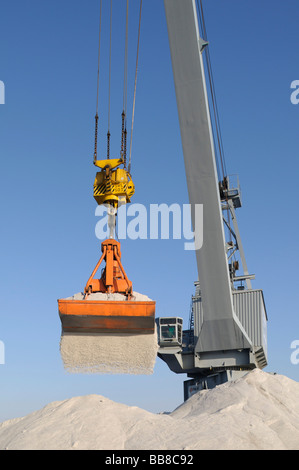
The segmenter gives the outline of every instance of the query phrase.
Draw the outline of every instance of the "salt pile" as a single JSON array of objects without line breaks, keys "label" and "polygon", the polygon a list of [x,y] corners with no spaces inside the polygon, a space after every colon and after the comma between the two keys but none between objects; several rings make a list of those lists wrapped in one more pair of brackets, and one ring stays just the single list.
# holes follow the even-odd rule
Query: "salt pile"
[{"label": "salt pile", "polygon": [[299,450],[299,384],[281,375],[272,375],[257,369],[247,374],[238,380],[221,385],[211,390],[205,390],[197,393],[170,414],[154,414],[138,408],[117,403],[98,395],[83,396],[52,403],[40,410],[21,418],[11,420],[0,424],[0,450],[8,449],[23,450],[41,450],[45,449],[64,450],[78,449],[89,450],[97,449],[112,450],[192,450],[200,449],[211,450]]},{"label": "salt pile", "polygon": [[[138,334],[134,335],[124,334],[108,334],[62,333],[60,343],[60,354],[66,371],[70,373],[118,374],[124,374],[147,375],[152,374],[157,356],[158,346],[157,331],[153,334]],[[102,293],[93,293],[88,296],[87,301],[98,300],[119,300],[123,301],[127,298],[119,293],[108,294]],[[132,300],[139,301],[151,301],[151,299],[145,295],[135,292],[134,291]],[[84,297],[83,293],[78,293],[67,299],[70,300],[82,300]]]},{"label": "salt pile", "polygon": [[[86,299],[87,300],[91,301],[96,300],[105,300],[126,301],[127,297],[123,294],[119,293],[108,293],[96,292],[88,295]],[[147,296],[134,291],[131,300],[134,301],[153,301]],[[66,298],[66,300],[82,300],[85,298],[85,294],[81,292],[79,292],[70,297]]]}]

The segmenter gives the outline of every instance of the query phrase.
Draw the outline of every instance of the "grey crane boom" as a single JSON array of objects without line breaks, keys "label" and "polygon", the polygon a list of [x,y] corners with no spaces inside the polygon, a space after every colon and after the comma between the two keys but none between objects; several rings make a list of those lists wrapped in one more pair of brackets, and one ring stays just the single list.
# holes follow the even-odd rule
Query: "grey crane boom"
[{"label": "grey crane boom", "polygon": [[[195,0],[164,0],[171,57],[181,137],[190,206],[203,205],[203,227],[196,227],[193,210],[192,220],[194,231],[203,229],[203,243],[201,248],[196,250],[199,285],[193,300],[194,330],[183,333],[181,343],[178,336],[182,328],[181,318],[168,323],[166,318],[158,319],[160,347],[158,354],[175,373],[186,373],[198,381],[217,371],[219,381],[227,380],[232,370],[237,371],[265,365],[266,355],[265,334],[265,321],[266,315],[262,291],[252,290],[250,281],[253,277],[248,272],[234,210],[239,204],[234,204],[239,191],[232,191],[227,185],[221,193],[219,177],[217,173],[213,136],[202,54],[206,44],[199,34],[198,20]],[[235,248],[240,251],[245,276],[238,277],[247,280],[247,289],[235,291],[233,281],[239,280],[228,260],[228,252],[223,220],[224,204],[231,212],[234,224]],[[247,327],[249,316],[256,317],[256,326],[254,331]],[[167,338],[167,324],[178,334]],[[244,296],[242,301],[237,300],[237,294]],[[256,339],[256,328],[260,338]],[[254,296],[255,308],[251,301]]]}]

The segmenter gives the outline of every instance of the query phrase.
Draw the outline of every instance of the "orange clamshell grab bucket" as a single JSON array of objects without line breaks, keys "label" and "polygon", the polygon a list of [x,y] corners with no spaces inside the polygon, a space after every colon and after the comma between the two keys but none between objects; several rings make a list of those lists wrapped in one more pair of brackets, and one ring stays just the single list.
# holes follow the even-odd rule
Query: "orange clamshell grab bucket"
[{"label": "orange clamshell grab bucket", "polygon": [[[132,283],[128,279],[121,263],[120,243],[112,239],[102,242],[102,255],[87,283],[85,289],[85,298],[81,300],[59,299],[58,304],[59,314],[62,325],[63,332],[72,333],[120,333],[143,334],[153,334],[155,330],[155,301],[134,301],[132,295]],[[125,294],[126,300],[122,301],[106,300],[90,300],[90,295],[95,292],[112,293],[120,293]],[[107,262],[100,279],[94,279],[94,276],[103,260]]]},{"label": "orange clamshell grab bucket", "polygon": [[133,334],[138,333],[149,334],[154,333],[155,321],[155,302],[133,301],[110,301],[76,300],[68,300],[60,299],[58,301],[60,318],[62,323],[63,331],[70,333],[74,332],[87,333],[131,333]]}]

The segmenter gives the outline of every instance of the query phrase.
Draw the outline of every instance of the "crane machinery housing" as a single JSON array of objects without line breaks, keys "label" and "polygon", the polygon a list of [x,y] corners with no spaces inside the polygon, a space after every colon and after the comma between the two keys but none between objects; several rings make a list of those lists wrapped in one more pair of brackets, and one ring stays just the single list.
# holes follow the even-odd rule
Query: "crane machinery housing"
[{"label": "crane machinery housing", "polygon": [[[236,378],[254,368],[264,368],[267,364],[267,316],[262,289],[252,289],[251,280],[255,278],[248,271],[236,217],[236,209],[242,206],[239,184],[225,174],[222,179],[218,176],[210,110],[203,57],[208,44],[207,39],[200,35],[198,16],[202,10],[202,4],[192,0],[164,0],[171,57],[189,199],[192,208],[197,204],[203,204],[203,245],[196,252],[198,279],[195,283],[195,293],[192,297],[189,328],[184,331],[182,318],[176,317],[157,318],[159,345],[158,355],[172,371],[178,374],[186,374],[190,378],[184,382],[184,399],[199,390],[209,388]],[[240,256],[244,274],[238,275],[239,261],[232,261],[232,255],[238,251]],[[227,229],[231,237],[227,242],[225,233]],[[198,230],[193,217],[193,230]]]}]

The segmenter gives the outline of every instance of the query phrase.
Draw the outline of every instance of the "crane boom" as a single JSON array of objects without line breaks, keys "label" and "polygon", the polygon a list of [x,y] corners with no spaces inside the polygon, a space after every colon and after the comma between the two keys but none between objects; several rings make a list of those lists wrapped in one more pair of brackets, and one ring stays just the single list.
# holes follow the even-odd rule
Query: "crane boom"
[{"label": "crane boom", "polygon": [[[235,349],[249,347],[250,341],[235,315],[233,304],[225,245],[225,241],[214,148],[202,56],[203,41],[199,34],[195,0],[164,0],[178,111],[188,190],[191,207],[198,203],[203,205],[203,243],[202,248],[196,250],[198,273],[202,294],[203,324],[198,346],[199,350],[206,351]],[[195,230],[200,230],[193,219],[193,226]]]},{"label": "crane boom", "polygon": [[[159,347],[158,356],[176,373],[185,373],[193,379],[185,382],[185,399],[192,391],[211,387],[241,375],[246,371],[256,367],[263,368],[267,363],[267,352],[266,327],[267,317],[262,289],[252,289],[250,280],[255,278],[248,271],[236,219],[235,208],[241,207],[240,190],[231,185],[230,178],[226,174],[220,182],[217,172],[213,135],[202,54],[207,44],[200,36],[195,0],[164,0],[167,25],[184,162],[192,220],[195,237],[196,258],[198,273],[195,294],[192,298],[189,330],[182,331],[182,317],[166,317],[157,319],[159,339]],[[235,272],[238,268],[238,262],[230,262],[231,256],[239,250],[244,274],[236,277]],[[195,207],[198,203],[203,207],[203,227],[196,227]],[[226,242],[224,223],[235,241]],[[203,231],[203,243],[199,249],[196,245],[196,240],[201,238],[198,234],[199,229]],[[226,210],[231,214],[234,230],[230,226],[224,216]],[[235,283],[246,281],[246,288],[241,284],[236,288]]]}]

